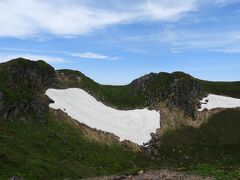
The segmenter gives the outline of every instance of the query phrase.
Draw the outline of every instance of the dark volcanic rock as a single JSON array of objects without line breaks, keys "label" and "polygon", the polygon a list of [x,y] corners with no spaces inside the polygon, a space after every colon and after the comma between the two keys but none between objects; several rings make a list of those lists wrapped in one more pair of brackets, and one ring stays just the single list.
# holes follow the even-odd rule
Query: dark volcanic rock
[{"label": "dark volcanic rock", "polygon": [[9,85],[14,89],[18,90],[18,88],[22,88],[22,86],[29,88],[33,91],[40,91],[44,89],[46,87],[51,86],[53,85],[55,81],[55,77],[56,77],[54,68],[49,65],[43,61],[37,61],[37,62],[26,60],[21,58],[15,60],[9,61],[9,65],[6,70],[7,71],[9,75],[7,80]]},{"label": "dark volcanic rock", "polygon": [[199,106],[199,100],[203,97],[207,95],[203,88],[198,82],[198,81],[189,75],[185,74],[181,72],[176,72],[171,74],[165,73],[151,73],[140,78],[136,80],[131,83],[131,87],[134,94],[140,94],[145,96],[146,102],[147,105],[152,106],[164,100],[170,106],[176,107],[181,109],[189,116],[195,118],[196,116],[197,107]]},{"label": "dark volcanic rock", "polygon": [[18,119],[20,114],[29,112],[26,114],[31,115],[35,114],[37,118],[41,118],[44,113],[48,111],[48,105],[50,101],[44,94],[47,88],[56,86],[57,82],[54,68],[49,65],[43,61],[31,61],[21,58],[13,60],[6,63],[1,64],[1,69],[0,73],[6,78],[0,81],[4,86],[5,99],[3,104],[3,93],[0,93],[0,117],[3,117],[5,119]]},{"label": "dark volcanic rock", "polygon": [[177,79],[179,80],[173,82],[170,86],[167,92],[167,99],[168,104],[172,105],[181,109],[187,114],[194,118],[196,118],[196,114],[197,108],[199,105],[199,100],[203,97],[207,95],[199,83],[193,79],[187,79],[181,78],[183,79]]},{"label": "dark volcanic rock", "polygon": [[[98,92],[98,88],[101,86],[79,72],[66,70],[60,71],[55,71],[54,68],[43,61],[31,61],[21,58],[18,59],[12,60],[6,63],[1,64],[0,72],[2,77],[4,76],[4,78],[0,78],[0,83],[4,83],[5,92],[0,89],[4,94],[5,99],[3,104],[3,94],[0,94],[0,116],[7,118],[16,118],[19,114],[31,111],[38,115],[48,110],[49,101],[44,98],[45,91],[49,88],[62,88],[77,87],[82,88],[98,99],[104,101],[104,97]],[[151,73],[133,81],[129,86],[132,95],[139,95],[145,99],[144,105],[149,106],[152,108],[160,102],[164,101],[170,106],[176,107],[181,109],[188,115],[192,117],[196,117],[196,112],[199,100],[206,94],[200,84],[195,79],[188,75],[180,72],[170,74],[168,73]]]}]

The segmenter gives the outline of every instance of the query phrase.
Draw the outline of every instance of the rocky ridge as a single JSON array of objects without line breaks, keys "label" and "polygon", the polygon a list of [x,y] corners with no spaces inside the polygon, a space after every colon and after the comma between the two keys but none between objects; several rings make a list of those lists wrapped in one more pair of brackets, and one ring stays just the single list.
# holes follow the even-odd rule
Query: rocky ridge
[{"label": "rocky ridge", "polygon": [[207,94],[201,84],[191,76],[181,72],[176,72],[171,74],[167,73],[151,73],[141,77],[133,81],[130,85],[134,94],[142,94],[146,99],[146,103],[150,106],[154,107],[156,105],[161,102],[166,102],[170,109],[173,107],[181,109],[186,115],[196,119],[197,115],[197,109],[200,105],[199,100],[206,96]]},{"label": "rocky ridge", "polygon": [[[19,114],[31,111],[37,116],[40,117],[48,110],[48,104],[52,101],[43,94],[49,88],[63,88],[78,87],[85,90],[99,100],[109,105],[113,105],[105,100],[109,99],[108,94],[112,92],[110,91],[106,93],[106,89],[113,88],[117,89],[116,87],[110,86],[109,87],[101,85],[95,82],[81,73],[67,70],[61,71],[55,71],[53,67],[42,61],[33,62],[22,58],[20,58],[1,64],[0,71],[1,76],[0,81],[0,114],[5,119],[13,119],[19,117]],[[197,108],[199,105],[199,100],[207,94],[199,83],[191,76],[181,72],[176,72],[171,74],[167,73],[151,73],[133,81],[132,83],[123,87],[124,98],[127,100],[131,97],[138,99],[140,99],[139,104],[139,108],[142,108],[146,106],[160,110],[156,108],[159,103],[164,102],[170,109],[175,108],[179,108],[187,116],[196,119],[197,115]],[[114,98],[112,102],[116,102],[118,100]],[[135,103],[135,99],[131,100]],[[99,92],[98,90],[103,90]]]},{"label": "rocky ridge", "polygon": [[[52,101],[44,96],[44,91],[49,87],[54,86],[56,82],[55,77],[55,70],[49,65],[42,61],[33,62],[20,58],[18,59],[12,60],[6,63],[1,64],[0,71],[0,114],[3,119],[12,119],[20,118],[20,114],[31,112],[31,115],[35,115],[36,117],[41,119],[44,113],[44,112],[48,111],[48,104]],[[26,115],[29,116],[30,114]]]}]

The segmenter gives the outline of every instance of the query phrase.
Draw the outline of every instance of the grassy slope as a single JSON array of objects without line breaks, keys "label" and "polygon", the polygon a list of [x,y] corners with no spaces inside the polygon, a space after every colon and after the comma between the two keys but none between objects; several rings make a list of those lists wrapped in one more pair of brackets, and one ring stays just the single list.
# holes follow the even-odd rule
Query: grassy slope
[{"label": "grassy slope", "polygon": [[[102,101],[106,104],[108,104],[120,109],[131,109],[139,107],[143,107],[147,106],[145,96],[140,94],[136,95],[131,94],[132,90],[130,85],[118,86],[102,85],[95,82],[80,72],[76,71],[68,70],[59,70],[59,72],[63,72],[67,74],[80,76],[82,80],[80,84],[74,81],[69,83],[72,87],[80,87],[95,95]],[[31,99],[33,94],[31,88],[24,85],[22,79],[18,81],[17,79],[23,77],[14,77],[16,82],[22,82],[16,85],[15,90],[12,90],[9,86],[7,80],[11,72],[8,71],[10,66],[20,69],[26,67],[24,66],[32,67],[32,70],[36,68],[43,72],[50,71],[52,70],[52,67],[43,61],[32,62],[24,59],[19,59],[10,61],[6,63],[0,63],[0,90],[5,94],[7,102],[4,102],[10,104],[13,102]],[[240,98],[240,82],[213,82],[198,80],[204,86],[205,90],[211,93],[225,95]],[[157,74],[150,79],[147,84],[145,95],[151,94],[156,89],[163,91],[168,87],[170,83],[174,81],[174,78],[178,77],[187,78],[193,78],[188,75],[181,72],[176,72],[171,74],[165,73],[161,73]]]},{"label": "grassy slope", "polygon": [[65,70],[59,70],[59,72],[63,72],[66,74],[72,74],[81,77],[82,81],[81,81],[80,85],[79,82],[68,82],[68,84],[72,87],[79,87],[93,94],[106,104],[108,104],[119,109],[126,109],[130,108],[132,109],[138,107],[144,107],[144,103],[145,101],[144,97],[140,95],[136,96],[131,95],[131,90],[129,86],[129,85],[120,86],[102,85],[97,83],[80,72],[79,71]]},{"label": "grassy slope", "polygon": [[221,179],[232,179],[240,176],[240,130],[239,132],[240,124],[240,110],[229,109],[215,115],[210,118],[208,123],[204,124],[199,128],[186,127],[175,131],[170,131],[164,134],[164,135],[160,140],[161,144],[159,148],[160,156],[164,162],[174,167],[180,167],[191,171],[195,171],[201,174],[209,175],[213,175]]},{"label": "grassy slope", "polygon": [[234,82],[214,82],[199,80],[199,81],[204,87],[206,91],[213,94],[229,96],[230,97],[240,98],[240,81]]},{"label": "grassy slope", "polygon": [[[67,74],[73,74],[81,77],[82,79],[81,85],[77,82],[70,82],[69,84],[73,87],[80,87],[96,95],[99,99],[105,103],[113,106],[120,109],[131,109],[139,107],[143,107],[147,106],[145,97],[142,94],[134,95],[131,92],[132,90],[130,85],[119,86],[103,85],[97,83],[80,72],[76,71],[68,70],[59,70],[59,72],[63,72]],[[23,84],[16,84],[15,90],[12,90],[9,86],[7,81],[10,72],[8,71],[10,66],[19,67],[19,69],[23,68],[27,64],[33,68],[37,68],[41,71],[51,71],[52,67],[43,61],[32,62],[24,59],[19,59],[10,61],[6,63],[0,63],[0,91],[2,91],[6,97],[7,103],[11,104],[13,102],[24,100],[31,99],[33,94],[31,89]],[[199,81],[207,92],[217,94],[240,98],[240,82],[215,82],[205,81],[199,80]],[[171,74],[165,73],[160,73],[152,77],[148,83],[146,95],[150,92],[154,92],[155,89],[160,89],[158,90],[164,91],[174,79],[175,77],[192,78],[192,77],[188,75],[181,72],[176,72]],[[14,77],[17,83],[23,81],[17,81],[18,77]],[[16,88],[18,92],[16,94]]]},{"label": "grassy slope", "polygon": [[149,159],[140,153],[136,154],[130,150],[122,147],[118,144],[113,144],[109,145],[86,139],[80,130],[73,125],[63,121],[59,121],[53,114],[48,114],[48,123],[44,125],[35,122],[29,123],[4,121],[0,121],[0,179],[6,179],[11,176],[15,175],[29,179],[51,179],[76,178],[115,174],[125,174],[134,173],[142,169],[168,168],[179,169],[196,174],[216,176],[219,179],[232,179],[240,176],[240,133],[239,129],[240,125],[240,110],[229,109],[214,116],[205,124],[198,129],[187,127],[174,131],[169,131],[160,139],[161,145],[159,149],[161,161],[157,163]]},{"label": "grassy slope", "polygon": [[[76,71],[68,70],[59,70],[59,72],[63,72],[67,74],[73,74],[78,76],[82,78],[81,86],[78,82],[72,82],[70,83],[72,87],[80,87],[87,91],[92,93],[105,103],[120,109],[130,108],[130,109],[138,107],[143,107],[147,106],[145,97],[141,94],[135,95],[131,94],[132,90],[130,85],[119,86],[103,85],[97,83],[80,72]],[[207,92],[214,94],[223,95],[231,97],[240,98],[240,82],[214,82],[208,81],[198,80],[199,82]],[[149,95],[157,89],[160,91],[164,91],[169,87],[170,83],[174,81],[174,78],[194,78],[189,75],[181,72],[175,72],[171,74],[167,73],[160,73],[154,76],[148,81],[146,89],[145,95]]]},{"label": "grassy slope", "polygon": [[54,115],[49,114],[48,123],[47,125],[39,124],[35,122],[31,123],[0,121],[0,179],[6,179],[14,175],[22,177],[26,179],[62,179],[67,177],[72,178],[77,178],[102,175],[125,173],[133,173],[139,171],[139,170],[156,166],[156,164],[141,154],[136,154],[130,150],[124,148],[117,144],[108,145],[86,139],[78,128],[63,121],[58,121]]},{"label": "grassy slope", "polygon": [[[12,122],[0,121],[0,179],[7,179],[7,177],[15,175],[23,176],[27,179],[47,179],[67,177],[85,177],[99,175],[134,172],[140,169],[155,167],[155,163],[150,161],[141,155],[137,155],[130,151],[124,149],[118,145],[107,145],[95,142],[90,142],[84,138],[79,130],[63,122],[58,121],[50,114],[48,125],[43,125],[35,123]],[[160,149],[161,157],[166,157],[166,161],[160,163],[168,166],[181,167],[203,173],[216,175],[223,178],[236,176],[240,173],[239,144],[239,111],[232,110],[228,110],[213,117],[210,122],[199,129],[187,128],[165,134],[163,141],[164,146]],[[143,107],[145,99],[141,96],[132,96],[130,92],[131,90],[129,85],[123,86],[107,86],[98,84],[93,81],[79,72],[74,72],[78,75],[83,78],[82,88],[97,94],[97,96],[105,102],[119,108],[128,108]],[[6,83],[7,74],[5,64],[0,64],[0,91],[3,91],[7,102],[21,101],[32,97],[32,92],[28,87],[19,85],[20,93],[17,95],[15,91],[11,91]],[[200,81],[208,92],[240,98],[239,92],[240,88],[239,82],[229,82],[225,83]],[[40,62],[39,67],[46,68],[44,63]],[[187,155],[191,159],[185,160],[185,155]],[[155,79],[152,83],[160,79]]]}]

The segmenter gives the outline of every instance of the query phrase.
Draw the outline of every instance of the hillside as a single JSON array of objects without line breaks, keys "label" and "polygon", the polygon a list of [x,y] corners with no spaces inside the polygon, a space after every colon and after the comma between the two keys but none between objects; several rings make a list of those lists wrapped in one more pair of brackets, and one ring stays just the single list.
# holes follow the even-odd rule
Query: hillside
[{"label": "hillside", "polygon": [[83,126],[76,126],[68,122],[67,118],[62,118],[52,113],[46,114],[47,120],[47,124],[43,124],[32,121],[33,122],[20,122],[0,121],[0,165],[1,169],[0,174],[0,179],[7,179],[12,176],[17,176],[26,179],[55,179],[92,177],[102,175],[135,173],[143,169],[156,167],[156,162],[152,161],[140,152],[137,153],[128,148],[123,146],[116,142],[106,143],[86,137],[85,131]]},{"label": "hillside", "polygon": [[216,176],[220,179],[232,179],[240,177],[240,133],[239,129],[240,125],[240,109],[229,109],[214,115],[204,124],[198,128],[195,128],[186,126],[177,130],[170,130],[163,135],[159,140],[153,141],[151,154],[157,158],[173,167],[178,168],[180,167],[186,170],[199,172],[201,174]]},{"label": "hillside", "polygon": [[[0,179],[5,179],[11,176],[17,176],[28,179],[56,179],[89,177],[102,175],[123,174],[131,174],[143,170],[167,168],[203,175],[209,175],[224,179],[232,179],[240,176],[240,163],[239,155],[240,139],[238,131],[240,122],[239,109],[234,109],[204,112],[206,116],[198,112],[199,101],[210,93],[232,97],[240,98],[240,82],[212,82],[200,80],[182,72],[166,73],[151,73],[135,80],[128,85],[120,86],[100,85],[80,72],[69,70],[56,70],[43,61],[31,61],[20,58],[0,64],[0,164],[1,169]],[[119,110],[130,110],[138,108],[148,108],[161,111],[161,130],[152,136],[153,138],[148,148],[138,147],[129,142],[120,143],[114,135],[92,129],[75,121],[61,112],[50,109],[49,104],[54,102],[44,94],[48,88],[64,89],[69,88],[80,88],[88,93],[106,105]],[[199,128],[190,126],[197,122]]]},{"label": "hillside", "polygon": [[4,63],[0,64],[0,90],[1,94],[0,105],[0,114],[3,119],[13,119],[18,118],[26,112],[28,117],[30,115],[42,120],[46,111],[48,111],[48,105],[51,101],[43,95],[48,86],[53,86],[55,82],[55,73],[54,68],[49,65],[43,61],[39,61],[35,62],[20,58]]},{"label": "hillside", "polygon": [[234,82],[214,82],[199,80],[200,84],[204,87],[206,91],[213,94],[229,96],[230,97],[240,98],[240,81]]},{"label": "hillside", "polygon": [[[167,102],[169,106],[177,107],[181,109],[188,115],[192,117],[196,117],[196,108],[198,105],[198,101],[208,93],[212,93],[222,95],[226,95],[232,97],[240,97],[240,82],[212,82],[199,80],[181,72],[175,72],[171,74],[167,73],[151,73],[133,81],[132,83],[124,86],[120,86],[102,85],[95,82],[80,72],[69,70],[59,70],[55,71],[51,66],[42,61],[32,62],[21,58],[0,64],[0,90],[6,99],[5,106],[9,107],[11,103],[21,102],[20,109],[24,109],[24,111],[30,108],[34,109],[36,107],[23,107],[27,104],[23,102],[32,101],[36,94],[41,94],[48,88],[63,88],[78,87],[83,89],[95,97],[102,102],[118,109],[130,109],[148,107],[148,106],[152,107],[156,104],[162,101]],[[18,109],[14,111],[14,107],[11,107],[11,110],[7,116],[14,116],[15,111],[22,111]]]},{"label": "hillside", "polygon": [[196,115],[196,108],[199,104],[198,105],[198,101],[208,93],[220,95],[225,95],[231,97],[240,98],[240,82],[213,82],[200,80],[182,72],[166,73],[151,73],[137,79],[127,85],[121,86],[102,85],[95,82],[80,72],[76,71],[66,70],[58,70],[57,73],[58,78],[63,85],[63,87],[78,87],[84,89],[102,102],[113,107],[120,109],[128,109],[141,108],[149,106],[152,107],[156,104],[162,101],[166,102],[171,106],[178,107],[184,111],[188,116],[195,117]]}]

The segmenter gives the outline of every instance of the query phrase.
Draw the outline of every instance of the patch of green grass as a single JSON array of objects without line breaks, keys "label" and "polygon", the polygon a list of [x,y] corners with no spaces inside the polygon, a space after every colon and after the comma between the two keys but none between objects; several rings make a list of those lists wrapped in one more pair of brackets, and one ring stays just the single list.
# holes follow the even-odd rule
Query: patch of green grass
[{"label": "patch of green grass", "polygon": [[[40,79],[43,75],[43,73],[52,72],[54,72],[54,70],[50,65],[43,61],[30,61],[22,58],[18,58],[5,63],[0,63],[0,91],[4,93],[4,98],[5,106],[10,106],[15,103],[19,102],[23,102],[30,101],[33,97],[42,87],[34,87],[36,86],[34,80],[27,76],[30,74],[29,71],[38,72],[39,79],[36,78],[36,81]],[[28,71],[29,74],[26,74]]]},{"label": "patch of green grass", "polygon": [[[160,92],[166,92],[171,84],[177,79],[181,79],[183,81],[178,81],[178,83],[186,83],[183,80],[195,79],[189,75],[182,72],[175,72],[171,74],[167,73],[161,73],[155,74],[145,81],[144,89],[139,92],[136,92],[132,83],[127,85],[120,86],[102,85],[95,82],[80,72],[79,71],[65,70],[59,70],[58,72],[67,74],[70,78],[73,75],[80,77],[82,81],[77,81],[73,79],[69,78],[67,83],[68,87],[78,87],[83,89],[93,95],[99,100],[107,104],[119,109],[126,109],[143,108],[150,105],[153,100],[157,97],[160,100],[165,100],[158,96]],[[34,62],[21,58],[19,58],[8,62],[0,64],[0,91],[4,92],[5,98],[5,104],[10,105],[16,102],[27,101],[31,101],[35,91],[31,84],[26,84],[24,75],[27,67],[27,69],[37,69],[39,72],[47,74],[47,72],[54,72],[54,69],[49,65],[43,61],[38,61]],[[235,97],[240,97],[240,82],[213,82],[203,81],[199,80],[198,82],[202,84],[205,90],[210,93],[225,95]],[[15,82],[9,82],[9,78],[11,79]],[[13,74],[18,72],[19,71],[18,75]]]},{"label": "patch of green grass", "polygon": [[105,104],[110,105],[116,108],[121,109],[131,109],[145,107],[145,97],[142,95],[134,95],[131,93],[131,89],[129,85],[118,86],[104,85],[99,84],[95,82],[80,72],[79,71],[65,70],[60,70],[58,71],[69,75],[73,75],[77,76],[81,78],[81,82],[75,81],[73,81],[69,83],[70,87],[78,87],[83,89],[93,95],[98,99],[105,103]]},{"label": "patch of green grass", "polygon": [[222,95],[238,98],[240,98],[240,81],[232,82],[215,82],[205,81],[199,80],[199,81],[203,86],[206,91],[213,94]]},{"label": "patch of green grass", "polygon": [[[194,166],[189,168],[189,171],[191,171],[191,173],[198,174],[201,176],[205,177],[208,176],[215,177],[216,179],[217,180],[231,180],[235,179],[239,177],[239,173],[238,175],[237,170],[238,167],[231,167],[216,166],[209,164],[197,164]],[[191,170],[192,168],[192,172]]]},{"label": "patch of green grass", "polygon": [[204,175],[213,175],[219,179],[231,179],[234,177],[239,177],[240,161],[240,130],[239,132],[240,124],[240,110],[234,109],[229,109],[214,115],[210,118],[208,122],[204,124],[199,128],[185,127],[181,129],[168,131],[159,139],[160,145],[158,148],[159,154],[159,158],[161,158],[163,162],[170,166],[177,168],[181,167],[186,170],[189,171],[197,172]]},{"label": "patch of green grass", "polygon": [[[69,79],[67,81],[68,87],[78,87],[83,89],[88,92],[94,96],[98,99],[106,104],[119,109],[126,109],[143,108],[148,106],[152,103],[148,100],[150,99],[153,101],[154,99],[159,98],[158,100],[164,100],[159,97],[159,92],[166,92],[169,88],[170,85],[174,82],[176,78],[181,79],[187,79],[185,80],[193,79],[191,76],[181,72],[176,72],[171,74],[162,72],[160,73],[150,74],[147,80],[143,77],[142,77],[141,81],[144,81],[144,88],[137,92],[135,88],[135,81],[127,85],[118,86],[106,85],[102,85],[97,83],[80,72],[79,71],[75,71],[63,69],[64,70],[58,70],[58,72],[63,73],[71,78]],[[81,79],[80,81],[74,80],[72,75],[80,77]],[[185,83],[185,81],[181,81],[181,83]]]},{"label": "patch of green grass", "polygon": [[0,121],[0,179],[6,179],[12,176],[19,176],[26,179],[56,179],[90,177],[95,176],[115,174],[124,174],[135,173],[142,169],[157,167],[156,163],[147,158],[141,153],[136,153],[117,144],[105,144],[98,142],[89,140],[85,138],[80,130],[74,126],[62,121],[57,120],[55,116],[49,113],[47,124],[42,124],[34,122],[29,122],[25,123],[20,121],[13,122],[7,121]]},{"label": "patch of green grass", "polygon": [[[48,114],[46,118],[47,125],[42,123],[37,123],[34,119],[29,123],[20,122],[0,121],[0,179],[7,179],[8,177],[16,175],[27,179],[55,179],[88,177],[101,175],[118,174],[122,173],[127,174],[136,172],[141,169],[148,169],[158,167],[167,167],[182,168],[190,172],[198,173],[202,175],[213,175],[220,179],[229,179],[240,176],[240,110],[227,110],[212,117],[209,122],[203,125],[198,129],[187,127],[174,131],[167,132],[160,140],[160,145],[158,150],[160,153],[159,157],[163,160],[158,164],[150,160],[141,153],[135,153],[128,149],[124,148],[118,144],[113,144],[109,145],[85,139],[78,129],[64,122],[58,120],[52,114]],[[139,108],[147,106],[146,101],[146,97],[155,97],[156,93],[161,92],[166,90],[176,77],[180,79],[187,79],[192,77],[180,72],[171,74],[165,73],[160,73],[148,81],[144,92],[133,94],[131,85],[119,86],[100,85],[78,71],[62,70],[60,72],[77,75],[81,78],[80,84],[77,80],[70,82],[69,87],[78,87],[85,90],[106,104],[121,109],[128,109]],[[21,68],[30,61],[22,59],[17,60],[6,63],[0,64],[0,89],[4,94],[5,105],[10,105],[16,102],[30,101],[35,94],[32,88],[24,83],[16,77],[15,82],[15,87],[11,87],[8,81],[8,77],[13,75],[9,71],[9,65]],[[240,82],[209,82],[199,80],[207,92],[217,94],[240,98]],[[32,64],[44,72],[53,70],[51,66],[42,61],[39,61]],[[28,115],[32,113],[34,118],[34,112],[27,112]]]}]

